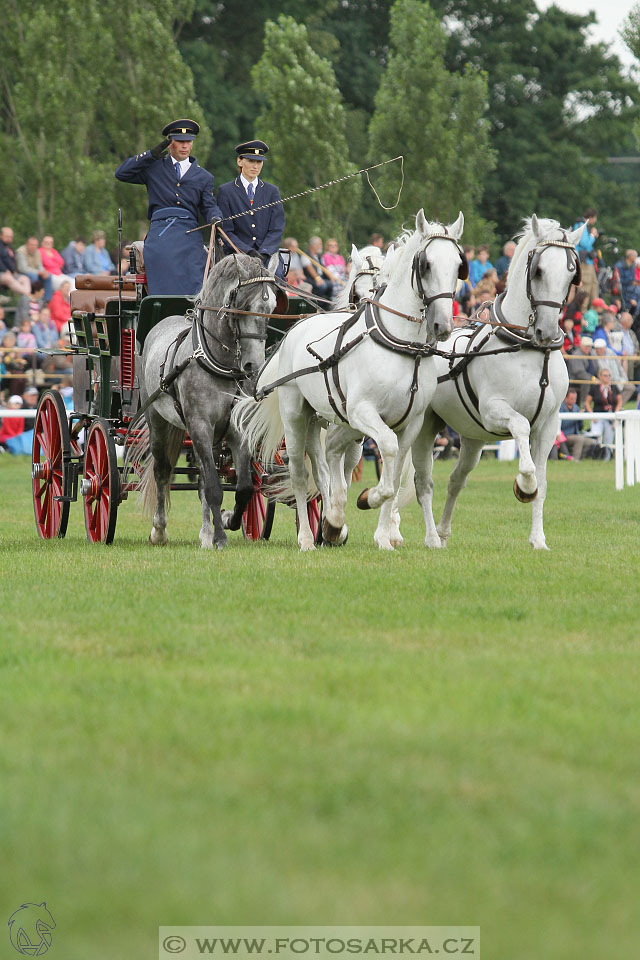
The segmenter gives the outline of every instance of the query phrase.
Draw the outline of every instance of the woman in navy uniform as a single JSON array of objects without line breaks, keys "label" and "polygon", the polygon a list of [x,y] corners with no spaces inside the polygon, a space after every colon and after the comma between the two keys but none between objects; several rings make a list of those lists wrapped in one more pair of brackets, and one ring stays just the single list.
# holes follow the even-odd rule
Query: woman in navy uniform
[{"label": "woman in navy uniform", "polygon": [[[124,182],[145,184],[148,192],[148,216],[151,222],[144,244],[144,255],[148,292],[152,295],[193,295],[201,290],[207,255],[200,232],[187,235],[186,231],[198,225],[200,215],[208,222],[216,222],[222,217],[213,192],[213,175],[199,166],[196,159],[190,156],[194,140],[199,132],[199,125],[193,120],[183,119],[167,124],[162,132],[165,139],[155,147],[127,160],[119,166],[115,173],[116,178]],[[168,146],[169,154],[163,153]]]},{"label": "woman in navy uniform", "polygon": [[[235,180],[221,185],[218,191],[218,205],[223,219],[222,228],[229,238],[242,252],[257,251],[265,263],[279,248],[284,231],[285,219],[280,193],[277,187],[260,179],[259,175],[269,148],[262,140],[254,140],[236,146],[239,173]],[[233,220],[224,220],[228,216],[241,213],[246,214]],[[224,254],[235,252],[225,241]],[[276,204],[265,209],[259,209],[270,202]]]}]

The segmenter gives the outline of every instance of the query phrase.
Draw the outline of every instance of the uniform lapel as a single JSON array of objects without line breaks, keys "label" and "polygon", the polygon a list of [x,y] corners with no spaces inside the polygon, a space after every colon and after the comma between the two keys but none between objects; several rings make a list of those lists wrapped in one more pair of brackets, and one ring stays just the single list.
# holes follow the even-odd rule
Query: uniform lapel
[{"label": "uniform lapel", "polygon": [[[245,189],[239,175],[234,182],[238,192],[238,197],[243,209],[246,210],[250,210],[251,206]],[[254,204],[255,202],[255,194],[254,196]]]}]

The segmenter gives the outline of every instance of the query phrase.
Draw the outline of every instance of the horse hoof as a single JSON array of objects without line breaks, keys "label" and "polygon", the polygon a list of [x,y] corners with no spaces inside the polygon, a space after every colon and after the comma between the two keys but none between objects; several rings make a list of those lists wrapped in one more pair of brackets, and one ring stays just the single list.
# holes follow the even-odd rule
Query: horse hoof
[{"label": "horse hoof", "polygon": [[[324,536],[324,530],[323,532],[323,538],[321,546],[324,548],[339,548],[343,546],[347,543],[348,539],[348,530],[345,534],[343,539],[339,539],[332,541],[327,540]],[[341,528],[346,530],[346,527]]]},{"label": "horse hoof", "polygon": [[369,497],[369,488],[362,491],[357,500],[357,507],[362,510],[366,510],[371,509],[368,499]]},{"label": "horse hoof", "polygon": [[336,527],[329,523],[326,517],[322,521],[322,534],[323,540],[329,544],[336,544],[338,541],[342,532],[342,527]]},{"label": "horse hoof", "polygon": [[537,497],[538,491],[537,489],[530,494],[524,492],[519,486],[516,478],[514,481],[513,489],[516,497],[519,501],[525,503],[533,501]]}]

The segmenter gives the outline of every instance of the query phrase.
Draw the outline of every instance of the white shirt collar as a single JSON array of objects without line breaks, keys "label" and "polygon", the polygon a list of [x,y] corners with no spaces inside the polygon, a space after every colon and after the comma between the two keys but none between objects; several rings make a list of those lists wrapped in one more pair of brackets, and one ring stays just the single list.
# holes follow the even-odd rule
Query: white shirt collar
[{"label": "white shirt collar", "polygon": [[190,158],[188,157],[181,161],[175,160],[170,154],[170,158],[175,171],[175,164],[179,163],[181,171],[181,178],[183,178],[190,168]]},{"label": "white shirt collar", "polygon": [[248,187],[251,182],[254,188],[254,192],[258,188],[259,182],[259,177],[256,177],[253,181],[249,181],[240,173],[240,179],[246,193]]}]

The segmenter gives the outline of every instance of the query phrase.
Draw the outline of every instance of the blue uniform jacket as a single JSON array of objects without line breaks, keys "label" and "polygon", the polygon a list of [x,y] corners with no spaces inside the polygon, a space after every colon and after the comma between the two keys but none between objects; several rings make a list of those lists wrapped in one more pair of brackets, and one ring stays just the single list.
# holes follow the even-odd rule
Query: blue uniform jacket
[{"label": "blue uniform jacket", "polygon": [[170,155],[155,160],[148,151],[123,161],[114,174],[120,181],[145,185],[148,193],[148,216],[152,223],[145,239],[144,254],[148,293],[152,295],[196,295],[201,288],[207,256],[202,232],[187,234],[187,230],[197,226],[200,214],[206,221],[222,217],[213,192],[214,177],[191,156],[189,169],[182,179],[176,179],[174,163]]},{"label": "blue uniform jacket", "polygon": [[[257,179],[253,207],[250,203],[239,176],[235,180],[221,185],[218,191],[218,203],[223,219],[222,227],[225,232],[241,251],[257,250],[263,257],[272,256],[279,248],[284,231],[285,217],[281,201],[272,207],[262,210],[255,209],[266,204],[281,200],[280,192],[276,186]],[[225,221],[224,217],[250,210],[247,215],[231,221]],[[225,244],[225,253],[232,253],[232,249]]]}]

